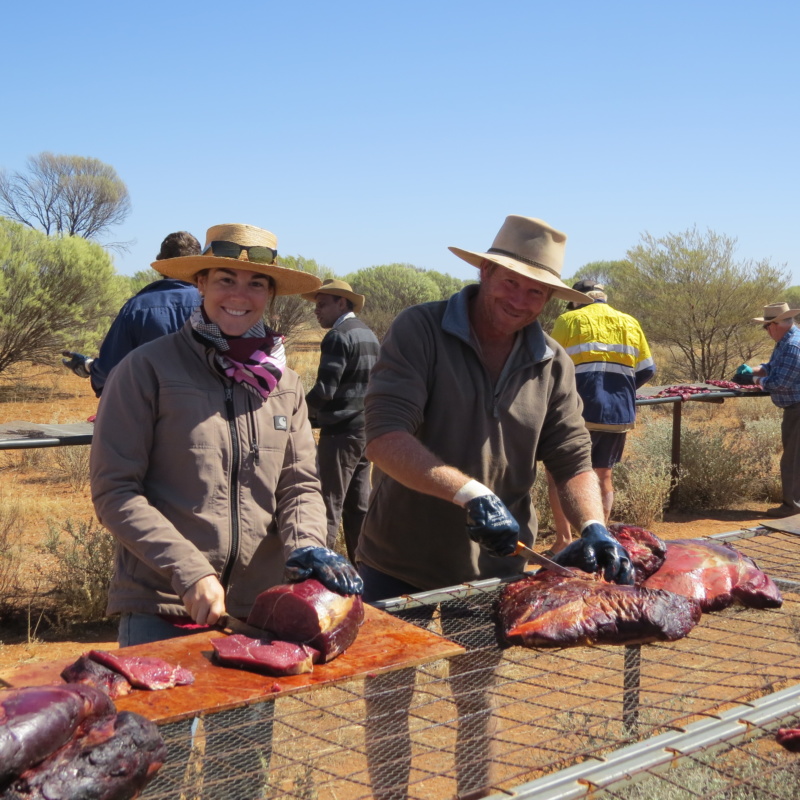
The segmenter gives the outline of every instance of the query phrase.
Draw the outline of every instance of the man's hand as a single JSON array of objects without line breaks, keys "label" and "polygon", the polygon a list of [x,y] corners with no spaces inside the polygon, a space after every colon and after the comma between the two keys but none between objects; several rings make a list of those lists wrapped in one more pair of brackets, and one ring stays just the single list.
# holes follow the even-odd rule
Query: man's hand
[{"label": "man's hand", "polygon": [[72,351],[62,351],[62,364],[74,372],[78,377],[85,378],[90,377],[90,367],[94,359]]},{"label": "man's hand", "polygon": [[184,605],[193,621],[200,625],[214,625],[220,618],[226,614],[225,603],[225,590],[215,575],[209,575],[199,580],[189,588],[182,598]]},{"label": "man's hand", "polygon": [[519,531],[519,526],[510,513],[500,498],[492,493],[479,496],[467,501],[464,506],[467,512],[467,532],[471,539],[486,548],[492,556],[504,557],[513,554],[517,544]]},{"label": "man's hand", "polygon": [[307,546],[294,551],[285,563],[285,576],[290,583],[312,578],[316,579],[331,591],[346,595],[363,594],[363,581],[349,560],[333,551],[323,547]]},{"label": "man's hand", "polygon": [[748,364],[743,364],[738,367],[735,373],[735,377],[750,376],[753,374],[754,370]]},{"label": "man's hand", "polygon": [[605,580],[631,586],[634,582],[633,569],[627,552],[609,533],[602,523],[592,522],[585,526],[581,533],[581,538],[573,542],[562,551],[554,556],[553,560],[565,567],[575,567],[589,573],[603,571]]}]

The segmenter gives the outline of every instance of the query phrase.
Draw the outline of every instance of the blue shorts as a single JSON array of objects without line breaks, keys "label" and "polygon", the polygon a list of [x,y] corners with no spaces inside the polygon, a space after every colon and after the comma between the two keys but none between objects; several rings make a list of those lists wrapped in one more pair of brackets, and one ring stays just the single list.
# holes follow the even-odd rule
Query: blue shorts
[{"label": "blue shorts", "polygon": [[611,468],[621,460],[627,433],[620,433],[604,431],[597,431],[591,430],[590,435],[592,444],[591,457],[593,468]]}]

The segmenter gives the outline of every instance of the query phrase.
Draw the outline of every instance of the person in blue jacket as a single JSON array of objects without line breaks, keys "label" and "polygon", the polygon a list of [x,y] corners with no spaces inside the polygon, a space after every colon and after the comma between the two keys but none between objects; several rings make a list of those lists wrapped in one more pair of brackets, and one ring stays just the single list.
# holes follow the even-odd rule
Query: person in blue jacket
[{"label": "person in blue jacket", "polygon": [[[628,431],[634,428],[636,413],[636,390],[654,377],[656,369],[649,346],[639,323],[635,318],[611,307],[603,285],[590,280],[579,280],[571,288],[586,295],[586,303],[569,303],[567,311],[556,320],[551,336],[564,347],[574,364],[577,390],[583,402],[583,416],[592,441],[592,466],[599,479],[606,525],[611,513],[614,496],[612,478],[613,466],[621,459]],[[560,552],[571,540],[570,526],[562,510],[554,482],[548,472],[549,498],[556,528],[556,540],[552,552]]]},{"label": "person in blue jacket", "polygon": [[[191,283],[166,277],[162,277],[142,289],[124,304],[111,326],[102,343],[97,358],[91,358],[72,351],[63,351],[62,363],[80,377],[89,378],[96,396],[100,397],[110,371],[132,350],[145,343],[180,329],[201,301],[197,288]],[[182,256],[200,255],[199,241],[185,230],[168,235],[163,241],[156,261]]]}]

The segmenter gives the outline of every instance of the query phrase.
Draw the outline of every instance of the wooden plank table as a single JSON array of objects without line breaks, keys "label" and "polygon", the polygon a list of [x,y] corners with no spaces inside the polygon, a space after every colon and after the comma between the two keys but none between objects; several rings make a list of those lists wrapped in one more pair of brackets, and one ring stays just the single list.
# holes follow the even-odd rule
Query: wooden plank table
[{"label": "wooden plank table", "polygon": [[[275,677],[218,665],[212,662],[211,640],[225,636],[221,631],[211,631],[115,651],[122,655],[154,656],[191,670],[195,677],[194,684],[160,691],[133,690],[131,694],[115,701],[118,710],[134,711],[158,723],[163,724],[273,699],[279,693],[295,693],[351,679],[369,676],[405,667],[410,667],[461,654],[466,650],[452,641],[406,622],[374,607],[365,605],[365,620],[353,645],[342,655],[327,664],[314,665],[313,672],[296,676]],[[0,674],[0,688],[13,688],[63,682],[59,673],[69,662],[28,665]]]}]

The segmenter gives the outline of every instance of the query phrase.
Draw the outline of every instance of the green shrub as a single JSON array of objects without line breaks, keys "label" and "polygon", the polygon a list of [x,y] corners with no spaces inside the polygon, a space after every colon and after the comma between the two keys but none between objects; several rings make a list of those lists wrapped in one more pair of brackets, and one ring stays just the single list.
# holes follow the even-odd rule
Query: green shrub
[{"label": "green shrub", "polygon": [[775,455],[762,445],[754,446],[750,438],[739,431],[728,431],[721,427],[710,425],[684,428],[682,433],[680,474],[674,500],[675,507],[688,510],[728,508],[744,501],[764,498],[767,477],[771,472]]},{"label": "green shrub", "polygon": [[19,503],[4,494],[0,494],[0,618],[4,618],[13,610],[19,594],[19,579],[21,568],[21,556],[19,543],[22,539],[24,529],[22,516]]},{"label": "green shrub", "polygon": [[769,405],[776,413],[759,418],[744,419],[744,432],[745,446],[761,452],[763,471],[759,476],[753,476],[753,497],[757,499],[761,498],[775,502],[782,502],[782,490],[780,474],[780,459],[782,452],[781,427],[781,413],[775,406]]},{"label": "green shrub", "polygon": [[113,573],[114,541],[111,534],[92,520],[74,522],[67,518],[60,530],[51,522],[41,551],[52,557],[52,565],[45,577],[58,601],[57,615],[60,620],[91,622],[104,619],[109,585]]},{"label": "green shrub", "polygon": [[614,467],[613,478],[615,497],[612,518],[630,524],[648,527],[655,521],[661,520],[672,488],[671,465],[671,436],[672,424],[670,419],[646,417],[639,422],[636,434],[628,436],[622,462]]},{"label": "green shrub", "polygon": [[56,473],[65,480],[74,490],[80,490],[88,484],[90,472],[89,467],[90,446],[67,446],[54,448],[53,461]]},{"label": "green shrub", "polygon": [[669,500],[673,482],[670,461],[663,462],[632,458],[617,464],[614,469],[613,477],[614,485],[614,506],[612,516],[615,520],[647,528],[654,522],[663,520],[663,511]]}]

